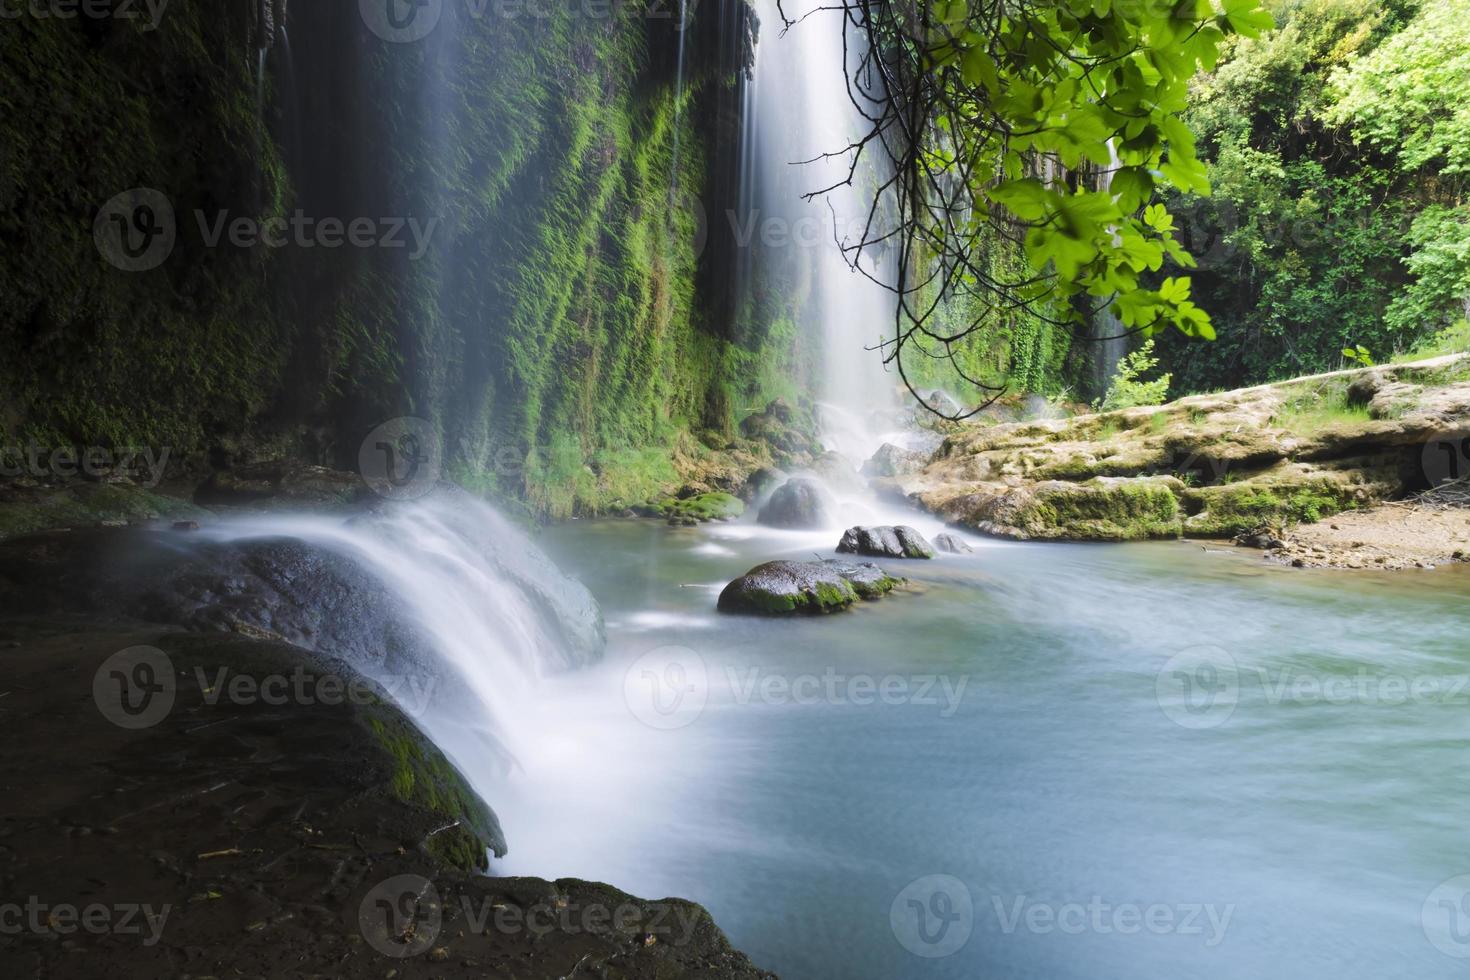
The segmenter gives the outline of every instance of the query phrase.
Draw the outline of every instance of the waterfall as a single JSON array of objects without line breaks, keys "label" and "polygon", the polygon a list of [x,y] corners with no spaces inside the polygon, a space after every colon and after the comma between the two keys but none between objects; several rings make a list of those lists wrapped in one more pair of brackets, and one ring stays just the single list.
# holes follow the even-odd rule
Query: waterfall
[{"label": "waterfall", "polygon": [[[312,551],[339,559],[382,587],[379,595],[359,601],[386,603],[394,608],[365,610],[356,631],[384,631],[384,621],[412,632],[422,641],[405,645],[369,635],[346,647],[324,637],[325,653],[344,657],[359,672],[384,684],[492,806],[505,774],[522,767],[542,725],[536,703],[538,684],[548,675],[591,663],[600,656],[605,637],[600,612],[587,589],[563,575],[526,536],[489,506],[465,493],[445,488],[419,501],[392,504],[373,514],[355,516],[291,514],[241,518],[225,522],[204,533],[204,541],[247,546],[286,539],[305,543]],[[290,581],[298,576],[288,569],[283,576]]]},{"label": "waterfall", "polygon": [[[861,166],[852,184],[807,202],[802,196],[838,183],[846,177],[852,156],[842,152],[867,129],[849,95],[848,80],[862,41],[837,11],[823,10],[821,0],[783,4],[784,13],[798,24],[782,34],[782,14],[775,0],[756,0],[763,28],[748,98],[747,142],[741,186],[747,188],[750,210],[740,215],[757,237],[757,260],[775,280],[787,283],[798,308],[798,323],[821,344],[823,380],[819,395],[825,442],[858,463],[876,448],[874,414],[896,407],[897,376],[886,373],[877,346],[892,328],[895,297],[851,267],[838,242],[858,243],[875,183],[872,166]],[[888,282],[878,254],[865,254],[862,265],[870,275]]]},{"label": "waterfall", "polygon": [[670,191],[671,195],[677,192],[679,183],[680,128],[682,121],[686,42],[689,27],[687,5],[689,0],[679,0],[679,8],[677,28],[678,34],[678,43],[672,141]]}]

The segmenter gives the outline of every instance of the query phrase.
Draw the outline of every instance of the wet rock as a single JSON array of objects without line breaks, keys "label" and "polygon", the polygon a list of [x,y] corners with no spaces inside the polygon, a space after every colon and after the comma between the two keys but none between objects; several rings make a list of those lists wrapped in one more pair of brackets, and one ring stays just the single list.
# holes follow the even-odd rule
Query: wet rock
[{"label": "wet rock", "polygon": [[721,592],[717,607],[722,612],[779,615],[798,613],[826,613],[845,609],[860,599],[873,600],[888,594],[904,580],[889,575],[875,564],[839,560],[805,562],[773,561],[758,566],[732,582]]},{"label": "wet rock", "polygon": [[935,413],[951,418],[961,413],[964,409],[955,399],[943,390],[936,389],[924,394],[922,400],[924,406],[929,410],[926,414]]},{"label": "wet rock", "polygon": [[759,513],[757,522],[768,526],[795,529],[817,529],[830,526],[835,509],[835,504],[830,495],[820,483],[806,478],[792,478],[775,491]]},{"label": "wet rock", "polygon": [[845,532],[836,549],[838,553],[905,559],[932,559],[935,555],[934,547],[916,530],[908,526],[881,526],[865,527],[858,526],[849,529]]},{"label": "wet rock", "polygon": [[939,535],[934,539],[933,543],[940,552],[955,554],[965,554],[972,553],[973,549],[963,540],[949,533],[944,533]]},{"label": "wet rock", "polygon": [[789,478],[788,474],[774,467],[761,467],[750,474],[743,485],[740,496],[747,502],[759,501],[773,490],[786,482]]},{"label": "wet rock", "polygon": [[862,473],[870,477],[894,477],[915,473],[922,469],[928,459],[928,453],[905,449],[886,442],[863,464]]},{"label": "wet rock", "polygon": [[799,413],[782,399],[774,399],[764,411],[748,416],[740,422],[740,432],[747,439],[765,442],[778,457],[778,463],[784,457],[802,456],[819,454],[822,450],[815,438],[815,425],[807,413]]},{"label": "wet rock", "polygon": [[731,494],[715,491],[682,498],[669,498],[655,506],[656,515],[667,517],[671,526],[693,526],[706,521],[729,520],[740,517],[745,512],[745,503]]}]

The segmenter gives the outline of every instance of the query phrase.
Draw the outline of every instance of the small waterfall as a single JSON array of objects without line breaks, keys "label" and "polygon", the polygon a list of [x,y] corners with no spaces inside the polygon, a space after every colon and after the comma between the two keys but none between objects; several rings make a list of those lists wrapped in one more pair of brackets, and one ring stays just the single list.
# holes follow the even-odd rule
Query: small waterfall
[{"label": "small waterfall", "polygon": [[[823,423],[830,446],[859,462],[876,448],[869,419],[897,406],[896,378],[887,374],[877,347],[892,328],[895,299],[890,292],[853,268],[838,242],[852,245],[860,241],[874,183],[874,160],[865,159],[851,183],[809,201],[802,196],[844,182],[853,158],[843,151],[867,129],[849,94],[848,77],[863,42],[841,16],[816,0],[778,6],[775,0],[759,0],[757,8],[765,29],[757,51],[749,102],[748,181],[751,210],[741,217],[753,224],[759,245],[758,260],[793,292],[801,325],[822,344],[823,384],[818,400],[829,406],[824,416],[863,419],[858,425]],[[861,264],[869,275],[883,280],[882,257],[866,251]],[[782,34],[782,12],[797,24]]]},{"label": "small waterfall", "polygon": [[670,185],[671,195],[678,191],[679,180],[680,132],[682,120],[685,70],[686,45],[689,28],[687,0],[679,0],[679,8],[677,28],[678,34],[678,43],[672,143],[672,154]]},{"label": "small waterfall", "polygon": [[[349,658],[352,667],[399,693],[399,702],[493,806],[498,783],[507,772],[521,767],[543,722],[537,717],[536,690],[542,677],[593,662],[601,655],[604,633],[599,609],[587,589],[563,575],[531,541],[492,508],[467,494],[443,489],[422,500],[389,506],[377,513],[352,517],[312,515],[273,515],[232,520],[205,534],[209,540],[234,544],[293,539],[341,559],[379,583],[396,606],[390,615],[423,639],[395,660],[382,654],[388,643],[357,645],[363,651]],[[364,622],[380,622],[383,614],[376,609]]]}]

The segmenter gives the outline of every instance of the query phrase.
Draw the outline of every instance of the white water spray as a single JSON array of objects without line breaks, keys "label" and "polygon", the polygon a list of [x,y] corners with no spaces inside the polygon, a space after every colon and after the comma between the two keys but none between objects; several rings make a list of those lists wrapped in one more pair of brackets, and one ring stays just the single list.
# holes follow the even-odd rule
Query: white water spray
[{"label": "white water spray", "polygon": [[398,604],[406,626],[424,638],[422,655],[408,664],[368,655],[350,665],[394,692],[397,701],[492,805],[504,776],[526,766],[542,723],[536,691],[546,676],[596,660],[604,638],[600,614],[588,590],[562,575],[531,541],[492,508],[462,492],[438,491],[424,500],[392,505],[380,513],[359,516],[273,515],[228,521],[207,533],[213,540],[239,542],[286,537],[344,558],[379,582]]},{"label": "white water spray", "polygon": [[[775,0],[757,0],[762,29],[747,106],[749,143],[742,167],[750,167],[751,218],[761,234],[765,261],[790,263],[802,324],[822,341],[824,381],[819,395],[824,442],[859,463],[875,450],[891,423],[883,417],[898,405],[896,376],[885,372],[878,347],[893,324],[894,295],[852,267],[842,248],[864,240],[864,224],[876,182],[868,158],[846,185],[853,156],[846,151],[868,128],[848,94],[854,54],[863,42],[849,28],[845,50],[842,14],[822,8],[821,0],[799,0],[782,6],[795,25],[783,34],[782,14]],[[885,281],[879,255],[865,252],[860,265],[869,276]],[[830,192],[807,201],[803,195],[830,188]]]}]

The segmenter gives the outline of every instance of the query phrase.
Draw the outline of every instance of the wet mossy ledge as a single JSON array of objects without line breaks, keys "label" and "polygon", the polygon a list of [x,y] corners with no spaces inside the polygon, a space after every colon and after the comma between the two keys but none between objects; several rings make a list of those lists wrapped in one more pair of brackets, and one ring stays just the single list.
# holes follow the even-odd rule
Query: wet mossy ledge
[{"label": "wet mossy ledge", "polygon": [[1186,537],[1227,538],[1281,530],[1413,495],[1451,477],[1470,430],[1470,354],[1419,362],[1342,371],[1218,394],[1192,396],[1164,405],[1035,422],[966,425],[953,432],[921,470],[871,481],[881,491],[903,497],[957,525],[1016,540],[1131,541]]},{"label": "wet mossy ledge", "polygon": [[[676,899],[647,901],[592,882],[486,875],[486,852],[505,850],[497,824],[460,775],[402,711],[371,695],[345,699],[304,681],[313,698],[264,699],[211,688],[220,669],[241,678],[294,677],[301,668],[313,679],[357,677],[304,649],[248,636],[0,616],[0,659],[12,690],[5,703],[8,737],[0,746],[0,772],[12,787],[0,825],[0,875],[15,895],[41,895],[50,904],[144,903],[156,913],[141,943],[94,930],[29,930],[6,938],[1,959],[18,975],[94,977],[233,976],[444,977],[510,976],[554,980],[583,973],[639,980],[774,980],[731,946],[704,908]],[[166,714],[143,726],[119,727],[94,696],[94,678],[116,652],[142,646],[166,658],[178,681]],[[403,908],[401,920],[381,915],[384,908]]]}]

